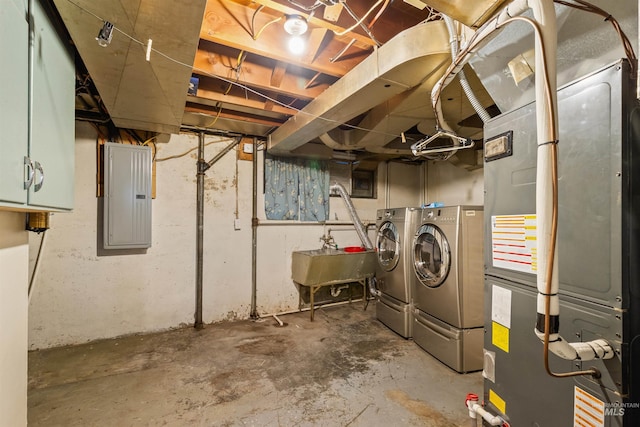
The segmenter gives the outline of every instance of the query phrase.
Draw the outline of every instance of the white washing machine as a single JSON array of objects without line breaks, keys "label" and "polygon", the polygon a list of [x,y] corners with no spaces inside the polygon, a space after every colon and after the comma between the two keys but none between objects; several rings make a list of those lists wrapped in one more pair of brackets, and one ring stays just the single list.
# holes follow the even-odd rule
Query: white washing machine
[{"label": "white washing machine", "polygon": [[381,322],[400,335],[406,338],[412,337],[412,291],[414,287],[415,275],[412,268],[411,247],[415,222],[420,212],[419,208],[404,207],[400,208],[383,209],[377,211],[377,232],[376,247],[378,259],[378,265],[376,275],[377,287],[382,292],[376,305],[376,315]]},{"label": "white washing machine", "polygon": [[421,212],[412,241],[412,258],[413,270],[416,278],[413,296],[414,310],[413,338],[418,345],[450,367],[460,372],[468,372],[483,369],[483,294],[484,290],[483,251],[483,208],[479,206],[451,206],[439,208],[425,208]]}]

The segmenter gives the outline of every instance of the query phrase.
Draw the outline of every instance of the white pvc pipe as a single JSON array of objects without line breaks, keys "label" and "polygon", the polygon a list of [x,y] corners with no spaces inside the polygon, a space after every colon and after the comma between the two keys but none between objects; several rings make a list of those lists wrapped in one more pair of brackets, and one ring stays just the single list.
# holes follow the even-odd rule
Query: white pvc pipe
[{"label": "white pvc pipe", "polygon": [[[556,72],[557,32],[555,8],[552,0],[529,0],[528,5],[532,9],[535,20],[540,24],[541,40],[536,39],[535,70],[541,70],[535,73],[537,134],[538,153],[537,157],[536,198],[538,257],[537,287],[538,291],[537,302],[537,311],[543,315],[546,311],[545,302],[548,297],[551,303],[548,315],[558,317],[560,313],[557,245],[552,241],[553,193],[554,185],[552,171],[554,161],[552,151],[558,139],[557,119],[550,122],[549,118],[557,118],[557,91]],[[568,343],[554,330],[549,336],[549,350],[561,358],[569,360],[579,360],[608,359],[613,357],[614,353],[610,345],[604,340],[596,340],[589,342]],[[550,253],[552,244],[556,247],[552,260],[552,272],[550,289],[547,289],[547,274]],[[538,338],[544,339],[544,333],[535,328]],[[545,94],[545,77],[550,90],[549,94]],[[546,96],[550,98],[548,102],[541,102]]]},{"label": "white pvc pipe", "polygon": [[477,403],[470,406],[470,411],[473,411],[482,417],[489,425],[494,426],[504,426],[504,421],[499,415],[494,415],[487,411],[480,405]]},{"label": "white pvc pipe", "polygon": [[466,405],[469,411],[469,415],[473,422],[477,419],[477,415],[478,415],[491,426],[501,426],[508,427],[509,423],[505,419],[498,415],[495,415],[484,409],[483,406],[478,403],[478,399],[477,395],[469,393],[465,401],[465,405]]},{"label": "white pvc pipe", "polygon": [[[532,10],[536,21],[540,23],[541,43],[536,38],[535,51],[535,83],[537,138],[536,212],[537,224],[537,312],[544,314],[546,310],[547,276],[550,249],[552,244],[553,184],[551,171],[553,166],[552,149],[558,138],[556,125],[548,120],[549,114],[557,118],[557,99],[556,62],[557,42],[555,9],[551,0],[531,0],[527,3]],[[552,260],[553,270],[549,292],[551,301],[550,316],[559,316],[559,303],[558,294],[559,288],[557,260],[557,250]],[[559,334],[553,332],[549,337],[551,351],[568,360],[576,359],[576,353],[569,345],[560,345]],[[544,70],[546,70],[550,94],[544,94]],[[536,328],[535,333],[544,340],[544,334]],[[549,102],[540,102],[547,97],[551,98]],[[544,44],[544,53],[540,43]],[[554,343],[553,349],[550,343]]]},{"label": "white pvc pipe", "polygon": [[[536,28],[535,49],[535,87],[537,138],[538,151],[537,160],[536,201],[538,256],[537,285],[538,293],[537,302],[537,311],[540,316],[546,313],[545,301],[550,298],[550,309],[548,315],[559,320],[558,275],[557,250],[551,262],[552,272],[549,291],[547,288],[547,272],[552,243],[554,201],[553,197],[554,181],[552,174],[554,167],[553,146],[558,142],[557,115],[557,90],[556,73],[557,31],[555,10],[553,0],[515,0],[479,29],[464,48],[432,90],[432,102],[437,122],[444,123],[440,102],[441,90],[449,84],[479,46],[491,33],[520,15],[528,9],[532,10],[534,17],[533,21],[521,17]],[[608,359],[614,356],[613,348],[604,340],[596,340],[589,342],[568,343],[562,339],[556,330],[549,335],[549,350],[560,357],[569,360],[590,360],[599,358]],[[544,340],[544,333],[536,327],[535,332],[540,339]]]},{"label": "white pvc pipe", "polygon": [[331,296],[334,297],[338,297],[341,293],[342,290],[345,290],[349,288],[349,285],[344,285],[337,287],[333,286],[331,286],[330,291]]}]

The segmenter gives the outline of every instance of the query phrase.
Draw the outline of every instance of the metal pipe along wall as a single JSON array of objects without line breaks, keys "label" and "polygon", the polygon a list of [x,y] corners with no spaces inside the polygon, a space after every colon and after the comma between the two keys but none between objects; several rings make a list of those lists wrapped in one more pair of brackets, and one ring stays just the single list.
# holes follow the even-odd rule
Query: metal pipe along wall
[{"label": "metal pipe along wall", "polygon": [[204,132],[200,132],[199,136],[197,174],[197,212],[196,225],[197,229],[196,244],[196,306],[194,328],[201,329],[204,327],[202,317],[203,272],[203,234],[204,212],[204,178],[206,167],[206,163],[204,159]]}]

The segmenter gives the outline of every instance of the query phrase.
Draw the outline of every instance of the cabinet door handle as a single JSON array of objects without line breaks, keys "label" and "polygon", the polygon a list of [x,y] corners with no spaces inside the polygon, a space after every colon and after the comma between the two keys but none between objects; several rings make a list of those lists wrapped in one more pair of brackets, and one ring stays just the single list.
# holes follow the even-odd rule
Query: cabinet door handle
[{"label": "cabinet door handle", "polygon": [[35,170],[40,172],[40,176],[38,181],[35,185],[34,187],[34,191],[37,192],[42,188],[44,182],[45,174],[44,176],[44,171],[42,166],[38,161],[34,161],[34,168]]},{"label": "cabinet door handle", "polygon": [[32,184],[33,184],[34,176],[35,173],[34,166],[31,160],[28,156],[24,156],[24,166],[26,167],[27,171],[27,178],[24,182],[24,188],[25,190],[29,189]]}]

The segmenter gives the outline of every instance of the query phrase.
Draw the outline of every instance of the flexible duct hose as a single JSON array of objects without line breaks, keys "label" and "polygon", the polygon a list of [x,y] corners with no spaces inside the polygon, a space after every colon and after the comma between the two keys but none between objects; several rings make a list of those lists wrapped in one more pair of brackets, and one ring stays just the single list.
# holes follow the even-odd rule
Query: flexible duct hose
[{"label": "flexible duct hose", "polygon": [[366,230],[357,213],[349,195],[343,185],[338,183],[336,183],[330,186],[330,191],[334,191],[338,193],[342,198],[352,219],[355,229],[362,243],[367,250],[372,250],[374,247],[372,243],[367,234]]},{"label": "flexible duct hose", "polygon": [[[369,238],[365,228],[358,215],[352,202],[350,197],[342,184],[336,183],[330,186],[330,191],[335,191],[341,196],[350,215],[356,231],[362,243],[367,250],[373,250],[374,246]],[[380,291],[376,287],[374,279],[367,279],[368,287],[371,295],[377,298],[380,294]]]},{"label": "flexible duct hose", "polygon": [[[491,117],[476,96],[471,87],[466,77],[465,71],[461,69],[458,74],[459,81],[464,92],[467,98],[476,112],[485,124]],[[450,37],[450,42],[452,58],[455,59],[458,53],[459,45],[458,35],[454,25],[454,21],[447,15],[443,15],[444,20]]]}]

